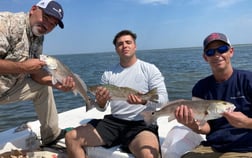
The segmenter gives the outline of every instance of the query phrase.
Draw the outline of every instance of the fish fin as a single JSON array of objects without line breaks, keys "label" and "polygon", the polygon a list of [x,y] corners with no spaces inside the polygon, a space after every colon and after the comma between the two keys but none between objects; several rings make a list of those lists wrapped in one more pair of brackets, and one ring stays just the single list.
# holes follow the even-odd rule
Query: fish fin
[{"label": "fish fin", "polygon": [[149,125],[156,121],[155,114],[155,112],[149,111],[144,111],[139,114],[142,115],[144,118],[145,123],[148,125]]},{"label": "fish fin", "polygon": [[57,83],[57,79],[52,75],[52,84],[55,85]]},{"label": "fish fin", "polygon": [[205,100],[203,99],[198,97],[194,97],[193,95],[192,100],[192,101],[199,100]]},{"label": "fish fin", "polygon": [[155,102],[153,103],[158,103],[158,100],[159,96],[157,95],[153,95],[152,97],[151,95],[150,101]]},{"label": "fish fin", "polygon": [[176,100],[170,101],[164,104],[163,106],[168,106],[172,104],[180,102],[185,101],[185,99],[178,99]]},{"label": "fish fin", "polygon": [[168,116],[168,122],[169,122],[175,119],[175,117],[173,116]]},{"label": "fish fin", "polygon": [[149,100],[153,102],[158,103],[158,101],[159,97],[157,93],[157,88],[155,88],[151,90],[144,95],[146,95],[150,96],[150,99]]}]

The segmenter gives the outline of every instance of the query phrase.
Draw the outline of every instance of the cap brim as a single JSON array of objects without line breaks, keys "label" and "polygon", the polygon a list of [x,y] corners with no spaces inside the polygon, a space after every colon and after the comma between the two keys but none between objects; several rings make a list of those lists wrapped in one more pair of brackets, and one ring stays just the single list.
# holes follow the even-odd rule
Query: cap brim
[{"label": "cap brim", "polygon": [[65,28],[64,27],[64,25],[62,21],[60,19],[58,24],[61,29]]}]

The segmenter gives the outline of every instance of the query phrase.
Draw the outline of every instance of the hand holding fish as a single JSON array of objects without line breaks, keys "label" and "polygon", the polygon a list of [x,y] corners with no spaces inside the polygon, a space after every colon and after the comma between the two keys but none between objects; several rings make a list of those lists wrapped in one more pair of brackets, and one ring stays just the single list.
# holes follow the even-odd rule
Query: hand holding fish
[{"label": "hand holding fish", "polygon": [[[207,134],[210,130],[209,123],[208,125],[207,120],[217,119],[222,117],[223,113],[228,111],[232,111],[235,109],[235,105],[231,103],[226,101],[216,100],[189,100],[179,99],[166,103],[160,110],[154,111],[145,111],[141,113],[143,115],[144,119],[147,124],[150,124],[156,121],[158,117],[163,116],[168,116],[168,122],[177,118],[179,122],[180,122],[185,125],[192,128],[196,133]],[[195,125],[199,125],[199,127],[197,128],[193,128],[197,126]],[[181,108],[181,104],[182,106],[183,104],[182,109]]]},{"label": "hand holding fish", "polygon": [[177,107],[174,113],[174,115],[178,122],[186,126],[194,131],[194,132],[199,133],[202,129],[203,124],[198,119],[197,121],[194,117],[194,114],[192,108],[190,108],[185,105],[182,105]]},{"label": "hand holding fish", "polygon": [[131,104],[140,104],[145,105],[147,102],[147,100],[142,99],[142,97],[138,95],[133,94],[129,94],[128,97],[127,102]]},{"label": "hand holding fish", "polygon": [[20,68],[26,73],[32,74],[38,72],[38,70],[40,70],[45,64],[45,62],[38,59],[28,59],[28,60],[21,62],[21,64]]},{"label": "hand holding fish", "polygon": [[58,82],[54,85],[52,86],[55,88],[65,92],[74,90],[75,86],[75,83],[72,77],[69,76],[67,77],[62,80],[62,83]]},{"label": "hand holding fish", "polygon": [[248,117],[241,112],[224,112],[223,115],[228,121],[231,125],[237,128],[248,128],[252,129],[252,119]]},{"label": "hand holding fish", "polygon": [[45,55],[40,55],[40,60],[45,62],[46,64],[45,68],[51,75],[51,83],[54,87],[63,91],[67,91],[72,90],[75,95],[78,93],[81,95],[84,100],[86,104],[86,111],[90,110],[93,106],[91,105],[90,98],[87,93],[87,87],[84,81],[78,75],[74,73],[64,64],[57,59],[51,56]]},{"label": "hand holding fish", "polygon": [[[128,101],[130,104],[131,102],[134,104],[143,104],[147,102],[147,101],[158,102],[158,99],[157,88],[155,88],[144,94],[141,93],[131,88],[127,87],[120,87],[110,84],[105,84],[101,85],[97,85],[89,86],[88,88],[90,92],[94,95],[95,95],[98,86],[99,87],[105,87],[109,92],[110,100],[121,100]],[[139,100],[139,98],[140,96],[141,100]],[[133,94],[135,95],[132,95]]]},{"label": "hand holding fish", "polygon": [[190,108],[185,105],[180,105],[182,106],[178,106],[175,110],[175,117],[179,123],[181,123],[185,125],[191,124],[194,123],[194,115],[192,109],[193,108]]},{"label": "hand holding fish", "polygon": [[101,107],[99,108],[104,108],[107,102],[107,101],[111,99],[110,97],[110,93],[109,92],[105,87],[100,86],[96,88],[96,90],[95,95],[97,104]]}]

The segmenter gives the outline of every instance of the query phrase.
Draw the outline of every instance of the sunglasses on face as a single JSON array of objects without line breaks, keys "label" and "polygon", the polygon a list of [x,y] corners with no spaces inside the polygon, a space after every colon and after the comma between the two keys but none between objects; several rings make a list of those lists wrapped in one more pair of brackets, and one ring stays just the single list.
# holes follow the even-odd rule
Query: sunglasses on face
[{"label": "sunglasses on face", "polygon": [[221,46],[217,48],[213,49],[209,49],[205,51],[205,54],[209,57],[214,56],[216,51],[221,54],[222,54],[228,51],[229,50],[229,46],[225,45]]}]

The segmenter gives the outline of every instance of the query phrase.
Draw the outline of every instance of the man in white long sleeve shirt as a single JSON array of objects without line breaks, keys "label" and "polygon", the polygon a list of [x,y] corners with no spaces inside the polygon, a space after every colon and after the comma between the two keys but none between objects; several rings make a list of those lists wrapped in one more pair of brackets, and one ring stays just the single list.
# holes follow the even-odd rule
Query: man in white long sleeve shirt
[{"label": "man in white long sleeve shirt", "polygon": [[122,149],[132,153],[135,157],[142,158],[158,158],[160,155],[160,148],[158,134],[158,127],[156,124],[146,125],[141,114],[145,110],[155,110],[155,109],[168,101],[168,96],[164,80],[164,78],[159,70],[155,65],[143,61],[136,58],[136,34],[135,34],[128,30],[123,30],[115,36],[113,41],[116,51],[120,58],[120,62],[106,70],[102,76],[101,83],[115,85],[121,87],[130,87],[142,93],[146,93],[156,87],[159,98],[158,103],[154,103],[141,99],[141,96],[130,94],[127,101],[110,100],[109,91],[104,87],[98,87],[96,91],[96,99],[100,109],[104,109],[109,105],[111,108],[111,115],[107,115],[102,119],[94,119],[84,125],[80,126],[66,134],[66,141],[68,156],[71,158],[85,158],[85,152],[82,147],[89,146],[100,146],[111,147],[117,145],[121,145]]}]

